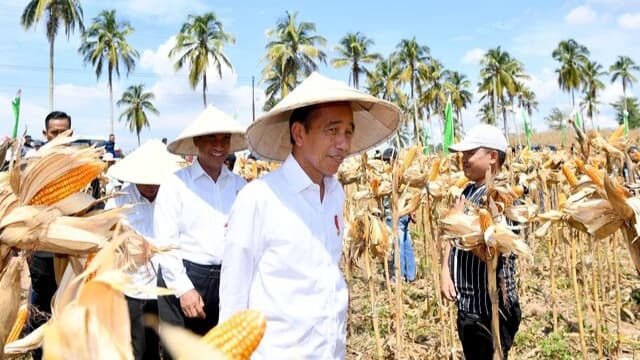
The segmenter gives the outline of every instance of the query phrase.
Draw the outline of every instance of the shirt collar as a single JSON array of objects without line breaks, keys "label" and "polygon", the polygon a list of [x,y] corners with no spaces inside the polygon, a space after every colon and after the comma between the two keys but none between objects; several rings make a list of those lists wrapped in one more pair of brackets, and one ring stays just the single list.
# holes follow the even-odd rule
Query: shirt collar
[{"label": "shirt collar", "polygon": [[[292,154],[289,154],[282,166],[282,170],[291,188],[294,192],[299,192],[315,184],[305,172]],[[324,176],[323,180],[325,187],[325,193],[330,193],[334,191],[338,182],[335,176]]]},{"label": "shirt collar", "polygon": [[[206,173],[202,167],[199,162],[199,160],[196,156],[196,158],[192,163],[191,168],[190,166],[191,171],[191,175],[194,180],[202,176],[205,176],[213,181],[213,179]],[[221,170],[220,174],[218,178],[218,181],[230,175],[231,175],[231,173],[225,165],[221,166]]]}]

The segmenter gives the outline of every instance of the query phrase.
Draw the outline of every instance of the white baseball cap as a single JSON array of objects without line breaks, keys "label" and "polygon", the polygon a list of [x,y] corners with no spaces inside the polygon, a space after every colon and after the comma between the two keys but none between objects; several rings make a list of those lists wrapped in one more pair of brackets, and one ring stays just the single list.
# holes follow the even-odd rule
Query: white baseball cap
[{"label": "white baseball cap", "polygon": [[486,148],[501,151],[506,153],[508,145],[506,138],[501,130],[494,126],[483,124],[479,124],[475,126],[468,132],[460,143],[450,145],[448,149],[458,152],[463,152],[479,148]]}]

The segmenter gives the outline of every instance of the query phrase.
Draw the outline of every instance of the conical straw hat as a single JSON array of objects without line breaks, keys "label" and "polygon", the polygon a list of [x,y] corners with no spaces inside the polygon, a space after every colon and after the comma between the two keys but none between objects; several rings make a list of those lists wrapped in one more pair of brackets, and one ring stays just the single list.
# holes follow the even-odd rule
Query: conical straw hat
[{"label": "conical straw hat", "polygon": [[182,158],[167,151],[166,146],[159,140],[149,140],[107,170],[107,175],[123,182],[128,182],[137,184],[156,185],[162,184],[167,177],[181,168]]},{"label": "conical straw hat", "polygon": [[247,147],[244,139],[244,135],[246,127],[241,124],[230,116],[210,104],[205,110],[201,112],[195,120],[191,122],[187,128],[179,135],[177,139],[167,145],[167,149],[172,153],[182,155],[198,155],[198,150],[193,142],[192,138],[203,135],[231,133],[230,153],[242,150]]},{"label": "conical straw hat", "polygon": [[351,154],[366,150],[379,144],[392,135],[399,125],[401,118],[401,110],[395,105],[387,101],[373,97],[349,86],[342,82],[326,78],[314,72],[288,95],[267,113],[258,118],[247,130],[247,141],[250,149],[265,158],[278,161],[283,161],[293,149],[290,142],[289,121],[292,112],[296,109],[311,105],[334,102],[350,102],[352,107],[355,130],[351,145]]}]

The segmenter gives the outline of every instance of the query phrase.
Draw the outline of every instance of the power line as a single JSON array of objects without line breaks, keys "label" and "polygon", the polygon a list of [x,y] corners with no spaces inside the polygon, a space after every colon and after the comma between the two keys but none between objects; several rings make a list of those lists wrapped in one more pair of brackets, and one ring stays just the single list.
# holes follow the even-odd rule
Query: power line
[{"label": "power line", "polygon": [[[0,69],[11,70],[17,70],[39,72],[48,72],[48,66],[28,65],[6,64],[0,64]],[[171,77],[188,78],[189,76],[185,74],[175,73],[160,73],[138,72],[134,71],[127,76],[132,77],[146,77],[150,78],[165,77]],[[53,70],[57,73],[59,72],[66,73],[87,73],[92,68],[61,68],[57,67]],[[252,76],[236,75],[237,79],[248,82],[254,77]]]}]

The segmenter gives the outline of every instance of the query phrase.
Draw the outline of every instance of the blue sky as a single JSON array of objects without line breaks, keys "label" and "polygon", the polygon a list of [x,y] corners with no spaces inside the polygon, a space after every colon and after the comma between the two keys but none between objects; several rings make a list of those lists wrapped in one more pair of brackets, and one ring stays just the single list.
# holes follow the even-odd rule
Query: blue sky
[{"label": "blue sky", "polygon": [[[496,1],[305,1],[283,1],[125,0],[82,0],[86,25],[103,9],[116,9],[118,17],[131,23],[136,30],[129,42],[142,54],[134,73],[127,78],[124,73],[113,87],[116,101],[128,85],[143,83],[157,95],[155,103],[161,114],[150,118],[151,128],[143,130],[141,140],[165,137],[173,139],[202,108],[200,89],[193,91],[189,88],[185,72],[173,72],[172,61],[165,56],[172,45],[172,38],[188,15],[213,10],[236,39],[236,44],[224,49],[234,66],[234,71],[225,71],[221,80],[211,72],[208,101],[248,124],[251,120],[251,76],[256,78],[256,109],[259,114],[264,97],[259,81],[267,31],[286,10],[297,11],[301,20],[315,22],[318,32],[329,40],[326,49],[329,59],[334,56],[333,47],[347,32],[359,31],[375,41],[374,51],[387,56],[401,39],[415,36],[420,43],[430,47],[432,56],[442,61],[447,68],[463,72],[472,80],[474,93],[479,69],[478,61],[485,49],[500,45],[523,63],[531,78],[529,84],[538,96],[540,107],[533,119],[535,129],[544,130],[544,117],[554,105],[568,110],[569,95],[559,91],[554,71],[557,65],[549,55],[561,39],[574,38],[591,50],[591,57],[608,68],[617,55],[628,55],[640,64],[640,0]],[[27,32],[20,26],[19,19],[27,0],[0,0],[0,31],[4,34],[0,43],[0,135],[10,134],[12,125],[11,101],[19,87],[23,91],[20,133],[27,127],[30,134],[39,138],[48,109],[48,45],[42,24]],[[107,135],[109,128],[108,90],[104,76],[97,82],[93,68],[84,65],[77,51],[80,35],[74,34],[68,39],[62,34],[56,39],[55,108],[72,114],[76,134]],[[607,76],[599,120],[603,127],[613,126],[613,114],[608,105],[622,93],[619,83],[611,85]],[[124,124],[116,121],[116,135],[120,146],[126,151],[136,146],[135,135],[129,133]],[[322,65],[320,72],[330,77],[347,81],[348,71]],[[476,123],[477,99],[463,114],[466,128]]]}]

